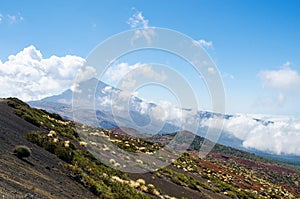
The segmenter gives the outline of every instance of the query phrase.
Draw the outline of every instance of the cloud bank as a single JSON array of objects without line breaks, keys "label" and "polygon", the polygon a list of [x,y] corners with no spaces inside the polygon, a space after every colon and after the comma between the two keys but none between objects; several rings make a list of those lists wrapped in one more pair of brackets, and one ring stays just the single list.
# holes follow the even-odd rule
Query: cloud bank
[{"label": "cloud bank", "polygon": [[82,81],[90,78],[96,73],[94,68],[85,66],[85,59],[77,56],[67,55],[63,57],[52,56],[49,58],[44,58],[41,52],[31,45],[15,55],[10,55],[7,61],[5,62],[0,61],[0,97],[17,97],[26,101],[35,100],[61,93],[65,90],[71,88],[78,72],[84,71],[79,78]]},{"label": "cloud bank", "polygon": [[[300,120],[295,118],[283,117],[262,116],[248,115],[237,115],[228,119],[224,120],[224,125],[223,132],[242,140],[243,147],[250,148],[262,151],[269,152],[280,155],[281,154],[289,154],[300,155],[300,150],[299,146],[300,140]],[[221,120],[221,118],[215,117],[202,121],[202,125],[210,126],[212,128],[219,128],[218,126],[214,126],[217,120]],[[260,121],[255,120],[252,118],[257,118],[263,121],[271,121],[274,122],[267,125]]]},{"label": "cloud bank", "polygon": [[[289,117],[282,117],[259,115],[245,114],[235,115],[226,119],[217,115],[207,118],[199,118],[199,114],[191,110],[187,110],[176,107],[171,103],[167,101],[163,101],[157,102],[155,107],[146,101],[138,101],[134,103],[133,109],[143,115],[148,115],[152,118],[153,122],[163,122],[167,121],[175,125],[184,124],[184,129],[189,130],[190,125],[200,122],[200,127],[207,127],[215,129],[221,129],[223,134],[224,134],[230,138],[232,137],[237,138],[242,141],[242,146],[245,148],[252,149],[280,155],[283,154],[287,154],[300,155],[300,150],[299,146],[300,140],[300,119]],[[106,105],[113,105],[120,113],[124,111],[124,101],[133,96],[129,93],[125,96],[124,91],[118,91],[118,100],[112,103],[110,98],[100,99]],[[107,93],[111,92],[112,87],[108,86],[103,89],[102,93]]]},{"label": "cloud bank", "polygon": [[[224,117],[217,115],[207,118],[204,117],[200,118],[199,114],[192,110],[187,110],[176,107],[171,103],[167,101],[156,102],[156,106],[151,105],[148,101],[138,101],[134,104],[133,109],[143,115],[149,115],[153,121],[162,122],[168,121],[170,123],[177,125],[184,124],[184,129],[189,130],[190,126],[198,122],[200,127],[204,128],[208,127],[210,128],[222,130],[222,134],[229,138],[237,138],[242,141],[242,146],[245,148],[281,155],[282,154],[300,155],[300,150],[299,146],[300,140],[300,119],[291,117],[283,116],[285,117],[260,115],[246,114],[235,115],[224,119]],[[104,101],[102,97],[100,101],[104,103],[105,101],[105,106],[112,105],[113,103],[114,108],[121,112],[124,112],[124,104],[127,104],[123,100],[130,98],[130,93],[125,97],[124,93],[118,93],[118,100],[112,103],[111,99],[106,97]],[[113,87],[108,86],[103,89],[102,93],[110,93],[112,88]]]}]

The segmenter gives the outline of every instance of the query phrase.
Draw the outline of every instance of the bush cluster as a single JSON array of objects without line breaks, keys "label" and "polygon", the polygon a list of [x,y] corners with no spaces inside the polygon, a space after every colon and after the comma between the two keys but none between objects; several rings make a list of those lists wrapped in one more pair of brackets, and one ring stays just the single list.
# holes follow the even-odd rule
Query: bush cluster
[{"label": "bush cluster", "polygon": [[48,130],[53,130],[59,134],[69,138],[77,138],[78,136],[74,129],[71,125],[67,124],[68,125],[64,125],[61,123],[66,122],[59,115],[54,113],[50,113],[46,111],[41,109],[31,108],[30,106],[16,98],[8,98],[7,100],[7,104],[13,108],[14,108],[14,113],[28,122],[38,127],[41,127]]},{"label": "bush cluster", "polygon": [[19,158],[25,158],[30,156],[31,155],[31,151],[29,147],[25,146],[16,146],[13,151],[14,154]]},{"label": "bush cluster", "polygon": [[[115,182],[110,179],[111,176],[118,176],[123,179],[126,178],[125,174],[120,171],[116,170],[105,165],[93,157],[91,153],[84,149],[78,150],[70,141],[69,147],[64,147],[64,142],[61,138],[58,142],[53,142],[53,138],[49,138],[45,132],[32,131],[27,133],[26,137],[29,141],[34,143],[54,154],[61,159],[65,161],[64,167],[69,170],[73,179],[80,183],[91,191],[94,195],[101,196],[101,198],[138,198],[136,199],[151,198],[146,195],[138,191],[126,184]],[[106,173],[110,175],[105,176]]]},{"label": "bush cluster", "polygon": [[64,147],[64,142],[61,140],[57,142],[53,142],[53,139],[46,136],[46,134],[42,132],[34,131],[32,131],[27,133],[26,138],[29,141],[36,144],[41,147],[54,154],[59,158],[64,161],[68,163],[71,163],[73,159],[74,155],[73,149],[74,151],[75,147],[71,142],[69,146],[70,147]]}]

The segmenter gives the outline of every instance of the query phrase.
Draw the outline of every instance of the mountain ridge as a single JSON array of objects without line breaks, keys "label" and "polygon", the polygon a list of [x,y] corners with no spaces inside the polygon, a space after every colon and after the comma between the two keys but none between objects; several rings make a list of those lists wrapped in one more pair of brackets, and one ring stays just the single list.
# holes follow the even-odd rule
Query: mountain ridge
[{"label": "mountain ridge", "polygon": [[[151,107],[158,106],[155,104],[150,102],[147,106],[148,106],[146,113],[141,114],[140,110],[142,106],[141,103],[145,104],[144,101],[132,95],[132,99],[129,104],[128,114],[116,114],[110,106],[103,106],[97,105],[90,107],[95,109],[94,114],[92,110],[87,111],[83,110],[79,113],[83,120],[78,122],[83,123],[96,114],[96,118],[89,124],[107,129],[115,128],[119,126],[124,126],[134,128],[139,131],[149,132],[150,133],[155,132],[158,134],[168,134],[177,131],[187,129],[182,129],[171,121],[166,120],[164,124],[160,128],[158,132],[156,126],[160,126],[161,122],[156,123],[148,117],[151,116]],[[71,102],[74,91],[68,90],[59,95],[45,98],[41,100],[28,102],[31,106],[48,110],[48,111],[57,113],[61,115],[65,118],[73,120],[73,111]],[[116,96],[120,90],[109,85],[94,78],[84,82],[76,88],[81,91],[86,90],[91,87],[96,89],[93,91],[87,91],[84,96],[93,95],[95,99],[104,99],[95,104],[100,104],[112,98],[112,93],[116,92]],[[214,140],[220,144],[259,154],[266,156],[274,157],[274,159],[280,159],[280,157],[267,152],[244,147],[243,144],[243,140],[223,130],[218,140]],[[192,116],[195,121],[209,120],[215,118],[224,119],[224,121],[237,117],[237,115],[216,113],[208,111],[197,111],[196,115]],[[281,158],[283,162],[292,158],[292,162],[296,165],[300,165],[300,156],[291,156],[282,154]],[[260,119],[253,116],[252,120],[259,123],[264,126],[273,125],[275,121]],[[198,135],[205,136],[208,127],[199,127],[195,133]],[[154,122],[151,126],[146,126],[152,122]],[[182,109],[185,111],[192,111],[190,110]],[[96,88],[95,85],[99,85]],[[124,106],[121,103],[120,106]]]}]

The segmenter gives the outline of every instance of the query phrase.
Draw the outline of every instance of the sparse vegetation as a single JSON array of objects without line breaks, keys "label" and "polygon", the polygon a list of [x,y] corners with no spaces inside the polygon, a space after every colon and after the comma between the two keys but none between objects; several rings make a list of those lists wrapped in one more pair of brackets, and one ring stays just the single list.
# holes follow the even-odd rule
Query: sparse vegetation
[{"label": "sparse vegetation", "polygon": [[61,138],[56,142],[52,141],[56,138],[49,137],[43,132],[38,132],[34,131],[27,134],[27,139],[32,142],[44,148],[67,163],[62,163],[63,167],[69,170],[73,179],[82,184],[86,187],[92,192],[96,195],[101,195],[102,198],[133,198],[129,196],[133,195],[137,198],[148,198],[147,196],[131,187],[127,184],[120,185],[120,182],[110,180],[112,176],[117,176],[121,179],[127,180],[127,177],[123,173],[119,171],[109,167],[103,164],[99,161],[94,158],[89,152],[84,149],[76,149],[75,145],[71,142],[75,142],[77,140],[71,140],[68,147],[64,146],[65,141]]},{"label": "sparse vegetation", "polygon": [[27,121],[38,127],[44,128],[46,130],[53,130],[59,134],[68,138],[76,138],[79,136],[78,135],[72,126],[73,126],[73,123],[69,121],[65,121],[59,116],[57,114],[49,113],[47,111],[40,109],[31,108],[30,106],[16,98],[8,98],[7,104],[12,107],[14,108],[14,110],[15,114],[23,118]]},{"label": "sparse vegetation", "polygon": [[25,146],[16,146],[13,151],[14,154],[19,158],[20,158],[20,159],[29,157],[31,155],[31,151],[29,147]]},{"label": "sparse vegetation", "polygon": [[[199,159],[196,151],[192,148],[176,160],[172,160],[172,165],[166,168],[163,168],[153,173],[153,177],[171,182],[191,190],[200,192],[204,189],[212,193],[222,194],[234,198],[295,198],[300,195],[300,189],[299,185],[300,179],[298,170],[280,165],[266,159],[238,150],[220,145],[216,145],[213,151],[205,158]],[[62,160],[61,165],[68,170],[70,177],[88,189],[97,196],[101,198],[148,198],[153,197],[160,198],[164,198],[164,194],[161,190],[143,179],[133,180],[129,178],[126,174],[122,172],[107,166],[95,158],[87,149],[89,145],[95,147],[99,147],[106,152],[112,150],[106,145],[97,146],[97,143],[85,142],[79,139],[73,127],[73,122],[63,120],[59,115],[51,114],[45,111],[37,109],[33,109],[24,103],[14,98],[7,101],[9,105],[14,108],[14,112],[18,115],[36,126],[41,127],[41,131],[32,131],[27,133],[26,137],[30,142],[34,143],[55,155]],[[156,143],[143,139],[117,133],[112,130],[106,130],[99,128],[82,125],[82,130],[86,132],[86,136],[94,136],[97,138],[106,139],[122,149],[135,153],[155,154],[157,150],[162,148],[164,143],[159,140],[168,140],[170,135],[166,135],[154,138]],[[201,138],[198,136],[192,147],[201,144]],[[110,161],[113,165],[123,166],[112,158]],[[136,159],[137,164],[143,164],[142,160]],[[165,148],[166,153],[170,154]]]}]

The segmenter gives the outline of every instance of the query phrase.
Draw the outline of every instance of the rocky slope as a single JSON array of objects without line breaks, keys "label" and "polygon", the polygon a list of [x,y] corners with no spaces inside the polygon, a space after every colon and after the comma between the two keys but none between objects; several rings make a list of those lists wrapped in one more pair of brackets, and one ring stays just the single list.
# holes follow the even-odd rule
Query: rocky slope
[{"label": "rocky slope", "polygon": [[[0,100],[0,170],[0,197],[5,198],[96,198],[95,196],[80,184],[71,179],[68,175],[68,172],[60,164],[61,160],[54,155],[40,147],[26,140],[25,135],[28,131],[44,131],[46,130],[37,127],[14,114],[13,109],[7,105],[7,100]],[[17,145],[25,145],[31,148],[32,156],[24,160],[18,158],[12,154],[13,148]]]},{"label": "rocky slope", "polygon": [[[116,152],[96,139],[104,140],[121,149],[132,153],[133,155],[146,154],[150,157],[159,154],[158,151],[167,151],[165,147],[177,133],[146,138],[140,138],[142,133],[134,132],[138,137],[131,136],[118,129],[109,130],[80,124],[64,120],[58,115],[41,110],[32,108],[15,98],[0,100],[0,150],[1,154],[0,163],[0,197],[7,198],[218,198],[300,198],[300,174],[299,169],[282,165],[270,160],[256,156],[252,154],[220,145],[216,145],[213,151],[205,158],[199,159],[197,148],[203,142],[203,138],[197,136],[188,151],[183,153],[179,159],[171,161],[166,167],[145,173],[124,173],[117,169],[126,166],[126,162],[117,162],[113,159],[107,160],[98,160],[89,152],[95,147],[99,153],[112,155],[108,157],[116,157]],[[31,148],[32,154],[29,158],[19,159],[11,153],[15,145],[25,145]],[[140,160],[135,162],[142,167],[146,163]],[[112,163],[112,167],[105,165],[105,161]],[[80,132],[81,137],[74,128],[75,124]],[[168,152],[163,152],[167,155],[173,155]]]}]

